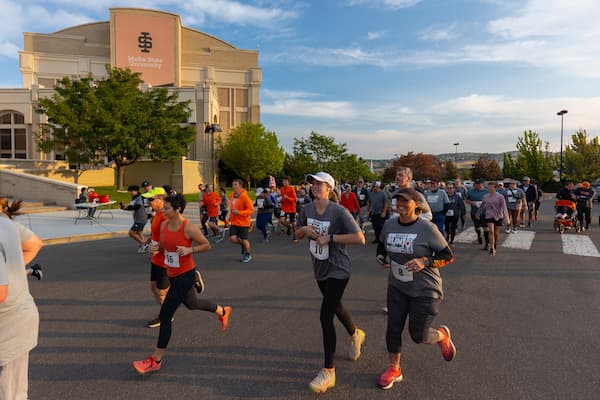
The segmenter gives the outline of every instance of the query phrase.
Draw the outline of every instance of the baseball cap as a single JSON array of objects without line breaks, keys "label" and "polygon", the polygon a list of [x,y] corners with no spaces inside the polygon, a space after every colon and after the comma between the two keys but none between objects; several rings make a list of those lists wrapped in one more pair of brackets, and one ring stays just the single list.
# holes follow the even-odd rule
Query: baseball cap
[{"label": "baseball cap", "polygon": [[431,178],[431,183],[439,183],[439,180],[435,178],[433,178],[432,180]]},{"label": "baseball cap", "polygon": [[335,187],[335,181],[333,177],[328,173],[324,172],[318,172],[314,174],[308,174],[306,177],[306,181],[310,183],[314,181],[324,182],[331,186],[332,188]]},{"label": "baseball cap", "polygon": [[483,180],[479,178],[476,178],[474,181],[474,183],[483,183]]},{"label": "baseball cap", "polygon": [[526,177],[523,177],[523,181],[530,181],[530,178],[528,176],[524,176]]},{"label": "baseball cap", "polygon": [[264,192],[264,189],[262,187],[258,187],[256,191],[256,196],[258,196]]},{"label": "baseball cap", "polygon": [[141,183],[141,187],[151,186],[149,185],[151,185],[149,181],[145,180]]},{"label": "baseball cap", "polygon": [[411,188],[402,188],[395,192],[392,196],[392,198],[396,198],[401,197],[407,200],[413,200],[418,203],[420,200],[420,194],[415,189]]},{"label": "baseball cap", "polygon": [[372,184],[375,186],[381,187],[381,183],[380,181],[376,181]]},{"label": "baseball cap", "polygon": [[142,194],[142,197],[147,198],[152,198],[159,195],[167,195],[167,194],[166,190],[162,187],[157,187],[147,192]]}]

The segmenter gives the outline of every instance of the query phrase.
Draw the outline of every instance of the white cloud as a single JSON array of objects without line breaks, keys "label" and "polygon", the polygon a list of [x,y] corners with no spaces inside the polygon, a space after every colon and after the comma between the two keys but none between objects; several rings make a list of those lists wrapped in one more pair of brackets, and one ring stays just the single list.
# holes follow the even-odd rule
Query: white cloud
[{"label": "white cloud", "polygon": [[446,26],[433,25],[420,32],[419,36],[421,40],[430,41],[446,41],[454,39],[456,36],[456,30],[457,24],[455,23],[450,24],[452,25]]},{"label": "white cloud", "polygon": [[310,125],[312,129],[347,143],[351,151],[369,158],[387,158],[396,153],[405,153],[409,151],[436,153],[453,151],[452,142],[461,142],[461,151],[486,151],[493,153],[514,150],[517,139],[526,130],[536,130],[544,142],[549,141],[551,151],[558,151],[560,141],[560,120],[556,112],[563,109],[570,110],[565,119],[564,139],[567,145],[570,140],[570,135],[578,129],[586,129],[589,135],[596,136],[600,130],[597,112],[600,107],[600,97],[582,98],[570,97],[530,99],[496,95],[475,94],[453,98],[415,108],[400,104],[362,104],[346,101],[312,101],[318,95],[299,92],[300,96],[281,96],[282,100],[276,100],[263,106],[263,118],[266,123],[272,115],[288,117],[283,127],[268,125],[278,133],[283,132],[282,143],[291,143],[293,137],[307,135],[306,128],[293,127],[296,122],[304,127]]},{"label": "white cloud", "polygon": [[386,36],[386,32],[382,31],[378,31],[376,32],[367,32],[367,40],[374,40],[379,39],[385,36]]},{"label": "white cloud", "polygon": [[211,19],[220,23],[228,23],[240,25],[247,25],[264,28],[268,28],[273,25],[279,26],[282,22],[297,17],[298,13],[291,8],[285,9],[277,6],[273,7],[259,7],[242,3],[243,2],[228,0],[190,0],[183,3],[182,8],[186,13],[185,18],[193,24],[202,24]]},{"label": "white cloud", "polygon": [[374,8],[385,8],[395,10],[412,7],[421,2],[421,0],[347,0],[346,3],[349,6],[366,6]]}]

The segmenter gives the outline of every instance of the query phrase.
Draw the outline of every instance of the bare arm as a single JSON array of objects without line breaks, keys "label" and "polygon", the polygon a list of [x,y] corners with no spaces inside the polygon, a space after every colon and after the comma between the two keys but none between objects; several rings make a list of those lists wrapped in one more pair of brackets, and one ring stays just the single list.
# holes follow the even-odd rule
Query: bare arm
[{"label": "bare arm", "polygon": [[[348,244],[365,245],[365,239],[364,235],[362,231],[359,231],[355,233],[341,234],[336,234],[328,236],[319,236],[316,240],[318,245],[322,246],[331,242],[339,244]],[[333,241],[331,241],[331,237],[333,237]]]},{"label": "bare arm", "polygon": [[29,264],[37,255],[43,246],[43,242],[38,236],[34,234],[31,238],[21,244],[22,248],[23,256],[25,265]]}]

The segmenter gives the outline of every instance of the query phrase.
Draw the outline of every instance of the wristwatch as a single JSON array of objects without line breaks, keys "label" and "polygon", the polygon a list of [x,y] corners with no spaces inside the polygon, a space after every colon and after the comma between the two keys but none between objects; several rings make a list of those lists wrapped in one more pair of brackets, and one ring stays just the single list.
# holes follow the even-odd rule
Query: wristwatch
[{"label": "wristwatch", "polygon": [[431,265],[431,258],[429,257],[424,257],[424,263],[425,267],[430,267]]},{"label": "wristwatch", "polygon": [[329,235],[330,244],[331,243],[335,242],[334,241],[334,235],[333,233]]}]

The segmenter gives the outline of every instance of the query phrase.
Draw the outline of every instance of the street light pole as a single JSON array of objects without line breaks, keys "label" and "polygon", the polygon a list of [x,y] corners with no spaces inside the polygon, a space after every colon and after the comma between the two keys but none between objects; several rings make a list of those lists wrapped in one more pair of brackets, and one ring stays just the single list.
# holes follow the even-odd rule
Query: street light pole
[{"label": "street light pole", "polygon": [[455,150],[455,166],[457,166],[457,151],[458,147],[460,144],[461,143],[457,142],[455,144],[454,142]]},{"label": "street light pole", "polygon": [[562,110],[558,112],[557,111],[557,115],[561,117],[561,130],[560,151],[560,164],[559,177],[559,181],[562,185],[563,169],[563,131],[564,115],[568,113],[568,110]]},{"label": "street light pole", "polygon": [[210,135],[210,149],[211,179],[213,186],[213,188],[216,187],[216,174],[215,155],[214,140],[214,136],[215,132],[222,132],[222,128],[218,124],[212,123],[214,124],[208,124],[205,129],[205,133]]}]

